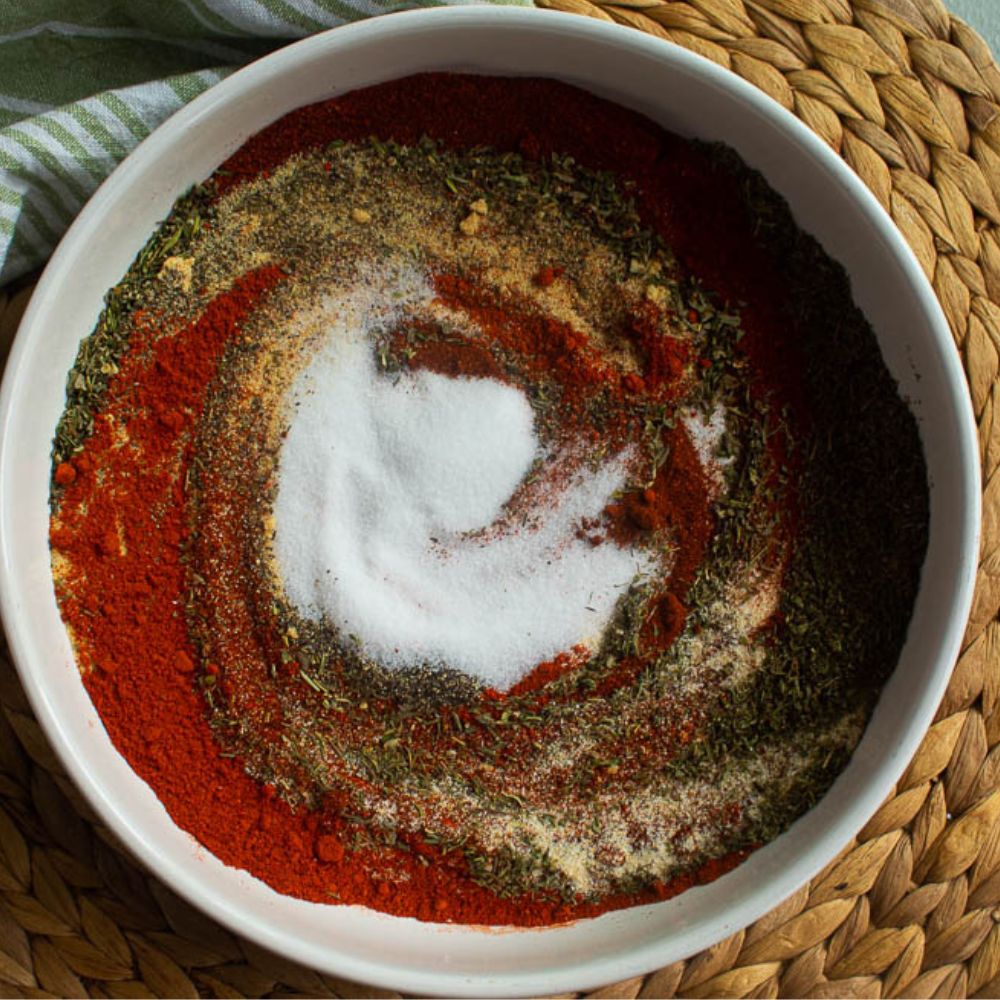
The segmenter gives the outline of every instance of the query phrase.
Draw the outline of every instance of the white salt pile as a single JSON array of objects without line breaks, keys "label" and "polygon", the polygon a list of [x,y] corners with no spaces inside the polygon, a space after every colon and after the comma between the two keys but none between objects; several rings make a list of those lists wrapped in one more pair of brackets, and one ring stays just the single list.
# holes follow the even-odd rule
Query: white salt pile
[{"label": "white salt pile", "polygon": [[[520,390],[491,379],[451,378],[425,371],[392,376],[380,373],[374,355],[371,331],[392,316],[373,314],[370,300],[325,303],[325,341],[298,378],[289,401],[290,428],[279,459],[275,552],[286,594],[304,616],[329,623],[360,640],[367,655],[392,669],[430,663],[459,669],[498,690],[507,690],[538,664],[580,643],[596,644],[620,597],[637,575],[654,569],[651,555],[608,544],[594,547],[574,535],[582,517],[597,517],[627,475],[622,457],[567,483],[527,525],[480,535],[469,534],[492,524],[541,453],[530,404]],[[394,297],[399,309],[433,293],[411,279]]]}]

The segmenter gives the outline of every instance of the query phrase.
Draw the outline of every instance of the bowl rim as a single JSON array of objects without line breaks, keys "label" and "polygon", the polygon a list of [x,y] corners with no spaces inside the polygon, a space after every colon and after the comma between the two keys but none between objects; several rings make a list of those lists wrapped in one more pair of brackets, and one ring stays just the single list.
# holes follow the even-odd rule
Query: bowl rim
[{"label": "bowl rim", "polygon": [[[472,5],[393,13],[341,26],[299,40],[238,70],[179,110],[143,140],[101,185],[71,225],[43,272],[15,339],[0,388],[0,488],[9,481],[10,428],[16,386],[20,380],[29,337],[40,333],[36,318],[47,295],[57,293],[60,274],[85,229],[111,205],[136,169],[176,143],[191,121],[220,111],[249,84],[293,66],[303,57],[323,50],[335,34],[338,45],[354,41],[371,41],[396,32],[464,24],[484,30],[512,22],[527,28],[533,23],[556,22],[562,31],[645,53],[697,75],[773,121],[850,192],[891,247],[938,339],[953,341],[942,308],[914,254],[884,208],[845,162],[798,118],[754,86],[699,55],[630,28],[563,13],[518,7]],[[334,966],[325,954],[262,919],[248,922],[237,902],[204,889],[195,875],[170,865],[134,831],[120,801],[112,800],[73,752],[38,674],[30,666],[28,627],[17,608],[18,583],[12,572],[8,520],[0,515],[0,611],[14,661],[32,707],[60,761],[96,812],[146,867],[189,902],[239,934],[302,963],[391,988],[458,995],[528,993],[587,987],[649,971],[681,956],[669,952],[669,941],[636,946],[624,954],[596,954],[590,962],[542,979],[534,972],[490,975],[488,985],[448,971],[408,974],[404,981],[398,967],[381,967],[339,951]],[[981,491],[978,451],[973,462],[963,460],[964,501],[963,572],[956,582],[954,603],[940,645],[952,666],[959,651],[973,597],[981,517]],[[859,806],[845,812],[843,829],[858,832],[896,781],[925,734],[952,674],[942,668],[927,688],[901,746],[902,762],[884,788],[868,789]],[[822,867],[792,862],[777,897],[740,910],[740,927],[766,913]],[[942,357],[949,382],[965,386],[962,444],[971,449],[978,436],[964,372],[954,347]],[[718,940],[739,928],[720,922]]]}]

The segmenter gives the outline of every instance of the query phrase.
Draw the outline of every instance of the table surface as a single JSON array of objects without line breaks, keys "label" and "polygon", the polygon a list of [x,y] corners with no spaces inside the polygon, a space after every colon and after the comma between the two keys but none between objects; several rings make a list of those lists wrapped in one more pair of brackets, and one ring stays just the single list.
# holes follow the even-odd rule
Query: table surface
[{"label": "table surface", "polygon": [[1000,2],[996,0],[946,0],[946,4],[957,14],[982,33],[993,49],[995,53],[1000,53]]},{"label": "table surface", "polygon": [[[536,4],[611,18],[716,58],[795,111],[848,161],[893,214],[934,283],[963,354],[983,442],[987,491],[982,566],[968,640],[938,717],[892,797],[830,868],[759,921],[697,956],[602,989],[593,998],[802,996],[833,997],[905,996],[1000,997],[1000,544],[1000,133],[1000,71],[967,34],[950,31],[941,2],[983,34],[1000,57],[1000,0],[868,0],[865,20],[898,55],[890,67],[875,46],[833,26],[826,12],[862,6],[861,0],[687,0],[674,6],[673,0],[535,0]],[[134,864],[99,827],[52,755],[0,643],[0,996],[233,996],[400,997],[320,975],[265,951],[211,923]],[[0,365],[32,289],[20,285],[0,291]],[[747,37],[747,10],[753,10],[754,37]]]}]

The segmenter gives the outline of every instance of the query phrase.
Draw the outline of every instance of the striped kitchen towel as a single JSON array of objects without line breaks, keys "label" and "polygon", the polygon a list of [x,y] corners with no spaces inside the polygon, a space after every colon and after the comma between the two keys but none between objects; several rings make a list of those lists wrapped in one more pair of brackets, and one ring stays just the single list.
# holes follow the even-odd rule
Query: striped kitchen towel
[{"label": "striped kitchen towel", "polygon": [[[462,0],[111,0],[0,0],[0,285],[43,263],[77,212],[117,163],[142,139],[173,112],[239,66],[291,40],[350,21],[396,10]],[[531,0],[492,0],[496,2],[529,4]]]}]

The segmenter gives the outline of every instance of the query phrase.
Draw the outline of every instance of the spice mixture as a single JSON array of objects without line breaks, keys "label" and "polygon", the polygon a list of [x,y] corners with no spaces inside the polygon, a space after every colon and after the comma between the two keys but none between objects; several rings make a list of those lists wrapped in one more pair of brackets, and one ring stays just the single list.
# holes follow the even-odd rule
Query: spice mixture
[{"label": "spice mixture", "polygon": [[74,368],[54,446],[51,539],[55,588],[84,680],[113,741],[179,824],[221,858],[288,894],[440,921],[538,926],[668,897],[724,873],[817,802],[850,757],[905,638],[927,540],[928,488],[918,433],[838,266],[795,226],[785,204],[731,152],[670,136],[644,118],[555,81],[424,74],[301,109],[270,125],[176,206],[116,288]]}]

